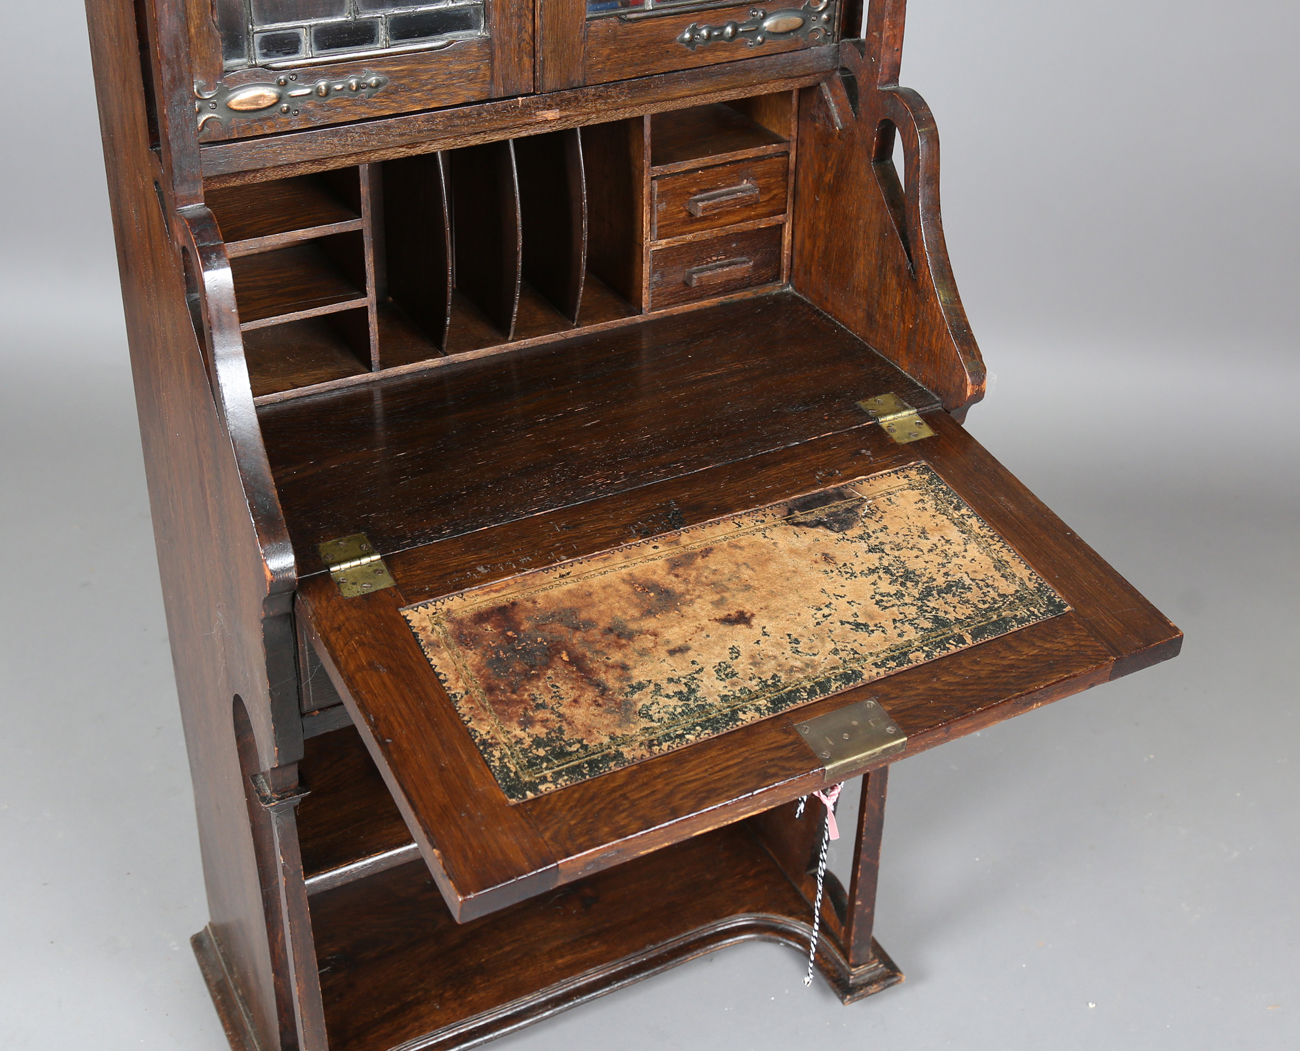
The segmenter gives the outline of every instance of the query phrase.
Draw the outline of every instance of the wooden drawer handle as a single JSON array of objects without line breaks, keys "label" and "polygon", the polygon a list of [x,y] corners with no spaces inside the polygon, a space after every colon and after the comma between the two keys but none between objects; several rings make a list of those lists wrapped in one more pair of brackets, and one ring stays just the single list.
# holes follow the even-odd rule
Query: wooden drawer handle
[{"label": "wooden drawer handle", "polygon": [[700,287],[713,285],[748,276],[753,268],[753,259],[741,257],[729,259],[688,269],[684,274],[684,283],[690,287]]},{"label": "wooden drawer handle", "polygon": [[760,196],[758,186],[746,181],[737,185],[699,193],[688,199],[686,206],[689,213],[693,216],[699,218],[737,207],[757,203]]}]

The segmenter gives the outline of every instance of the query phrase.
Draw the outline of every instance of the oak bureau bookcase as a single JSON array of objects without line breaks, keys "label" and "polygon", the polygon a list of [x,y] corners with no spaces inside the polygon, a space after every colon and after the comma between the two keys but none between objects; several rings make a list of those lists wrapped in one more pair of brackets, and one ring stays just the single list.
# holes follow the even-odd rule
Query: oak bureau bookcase
[{"label": "oak bureau bookcase", "polygon": [[[889,763],[1176,655],[1180,633],[968,435],[961,422],[984,391],[984,370],[949,268],[940,224],[936,127],[922,98],[898,85],[904,0],[788,0],[762,6],[691,0],[86,0],[162,584],[195,790],[210,920],[193,945],[233,1049],[371,1051],[466,1047],[741,938],[770,938],[799,948],[846,1003],[902,979],[871,933]],[[820,871],[834,786],[863,775],[850,885]]]}]

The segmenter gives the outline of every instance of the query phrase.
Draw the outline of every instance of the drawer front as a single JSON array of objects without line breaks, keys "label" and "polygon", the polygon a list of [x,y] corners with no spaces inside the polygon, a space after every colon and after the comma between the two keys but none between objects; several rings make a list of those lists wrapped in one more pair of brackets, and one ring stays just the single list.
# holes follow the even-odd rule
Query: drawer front
[{"label": "drawer front", "polygon": [[[831,0],[815,0],[759,9],[748,3],[721,7],[683,5],[645,11],[631,0],[589,0],[582,53],[582,83],[596,84],[835,44],[837,36],[839,5]],[[555,53],[566,43],[558,28],[549,34],[544,3],[542,23],[543,63],[561,58]],[[543,72],[543,91],[567,85],[561,78],[554,81]]]},{"label": "drawer front", "polygon": [[747,288],[773,283],[780,280],[783,225],[778,225],[736,234],[725,234],[651,252],[650,309],[660,309],[678,304],[703,300]]},{"label": "drawer front", "polygon": [[652,238],[658,240],[735,225],[743,222],[782,215],[786,210],[788,179],[788,154],[772,156],[659,177],[653,181]]}]

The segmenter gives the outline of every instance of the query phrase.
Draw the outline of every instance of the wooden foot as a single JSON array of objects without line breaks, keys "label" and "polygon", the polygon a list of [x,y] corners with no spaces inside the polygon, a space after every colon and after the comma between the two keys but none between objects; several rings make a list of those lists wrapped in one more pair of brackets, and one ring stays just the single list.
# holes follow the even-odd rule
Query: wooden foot
[{"label": "wooden foot", "polygon": [[191,944],[228,1041],[233,1051],[261,1051],[246,1009],[227,968],[218,942],[209,926],[191,937]]}]

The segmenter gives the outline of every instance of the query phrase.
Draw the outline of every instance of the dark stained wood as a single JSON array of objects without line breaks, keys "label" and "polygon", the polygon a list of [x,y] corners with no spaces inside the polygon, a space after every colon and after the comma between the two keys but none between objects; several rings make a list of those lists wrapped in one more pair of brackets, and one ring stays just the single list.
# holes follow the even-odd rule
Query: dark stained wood
[{"label": "dark stained wood", "polygon": [[[340,93],[331,98],[301,103],[296,112],[282,113],[278,106],[235,119],[224,126],[213,120],[206,123],[197,140],[206,143],[246,139],[381,117],[390,114],[455,105],[527,92],[527,85],[507,90],[500,82],[499,49],[491,39],[460,40],[445,50],[385,56],[299,68],[284,73],[309,86],[322,82],[346,82],[350,77],[379,73],[389,78],[389,83],[368,98]],[[233,88],[248,84],[272,84],[281,72],[249,67],[223,75],[222,83]],[[193,126],[194,102],[191,88],[187,125]],[[512,5],[493,5],[495,9],[513,10]]]},{"label": "dark stained wood", "polygon": [[782,225],[778,223],[737,233],[727,229],[704,239],[652,250],[650,256],[650,306],[656,308],[709,299],[722,294],[745,288],[772,284],[780,280],[781,266]]},{"label": "dark stained wood", "polygon": [[[316,576],[305,583],[309,615],[324,639],[341,636],[333,673],[341,693],[350,690],[354,721],[377,704],[386,718],[408,705],[413,682],[422,675],[420,720],[437,713],[442,731],[403,725],[406,755],[377,760],[401,765],[388,776],[421,789],[441,810],[455,810],[462,785],[472,785],[484,838],[504,819],[524,818],[549,846],[559,872],[517,873],[516,890],[529,879],[570,881],[794,799],[821,785],[820,763],[795,732],[790,716],[774,718],[510,807],[471,746],[453,762],[445,756],[435,771],[415,758],[435,747],[446,750],[448,727],[459,727],[459,719],[398,616],[397,606],[606,547],[644,530],[675,528],[755,504],[758,491],[771,500],[915,459],[928,460],[1074,607],[1075,611],[799,709],[799,718],[809,718],[864,697],[875,696],[909,735],[908,755],[1108,679],[1120,648],[1144,649],[1175,637],[1178,633],[1062,526],[1048,548],[1038,538],[1045,509],[1021,488],[983,489],[975,479],[998,474],[1000,467],[942,413],[929,412],[942,437],[897,447],[874,425],[671,480],[590,505],[533,516],[491,530],[455,537],[387,559],[402,591],[343,601],[329,578]],[[470,873],[478,863],[455,837],[438,847],[438,857]],[[479,896],[478,888],[502,876],[475,876],[452,891],[454,904]],[[349,641],[397,638],[400,653],[351,648]],[[401,660],[401,675],[379,680],[367,668],[375,659],[391,672]],[[653,508],[668,509],[656,523]]]},{"label": "dark stained wood", "polygon": [[[205,199],[216,218],[231,257],[266,251],[305,238],[362,229],[360,209],[346,204],[322,176],[301,176],[210,191]],[[353,181],[357,178],[356,169],[346,169]]]},{"label": "dark stained wood", "polygon": [[583,297],[578,322],[581,327],[602,324],[633,316],[639,312],[635,307],[589,270],[584,279],[583,288]]},{"label": "dark stained wood", "polygon": [[1058,577],[1062,583],[1053,585],[1075,609],[1088,611],[1088,628],[1116,659],[1151,649],[1168,660],[1181,635],[1168,619],[1125,580],[950,417],[936,414],[936,438],[923,443],[926,459],[972,504],[995,530],[1010,538],[1017,551],[1050,581]]},{"label": "dark stained wood", "polygon": [[549,297],[543,295],[527,282],[522,281],[514,335],[516,340],[534,339],[551,333],[572,331],[575,323],[558,310]]},{"label": "dark stained wood", "polygon": [[[246,330],[285,320],[305,318],[367,304],[364,283],[359,285],[344,273],[319,242],[307,242],[268,252],[245,256],[231,261],[241,327]],[[335,236],[348,239],[346,249],[355,253],[356,265],[363,266],[363,248],[359,233]]]},{"label": "dark stained wood", "polygon": [[[388,329],[388,339],[402,341],[404,358],[379,370],[328,381],[313,386],[259,396],[254,403],[261,406],[377,383],[449,367],[457,370],[472,361],[507,357],[553,343],[562,342],[574,336],[574,326],[532,292],[535,298],[533,306],[555,323],[556,329],[522,339],[517,332],[514,340],[505,344],[489,321],[462,297],[454,293],[452,313],[455,326],[447,353],[438,353],[428,340],[402,319],[393,304],[381,304],[377,310],[380,326]],[[599,312],[605,315],[603,320],[594,313],[591,320],[582,320],[579,326],[589,335],[629,327],[640,320],[640,313],[606,287]],[[664,317],[769,295],[777,289],[767,286],[725,294],[701,303],[690,303],[655,311],[655,317]],[[466,334],[459,318],[464,312],[472,312],[477,320],[473,322],[478,331]],[[530,309],[523,300],[530,290],[521,283],[521,310]],[[588,272],[587,282],[600,280]]]},{"label": "dark stained wood", "polygon": [[535,54],[536,10],[532,3],[503,3],[498,0],[485,4],[492,55],[492,97],[525,96],[535,90]]},{"label": "dark stained wood", "polygon": [[646,170],[647,130],[643,117],[589,126],[583,133],[584,157],[588,188],[588,266],[597,277],[639,311],[645,303],[644,213],[649,190]]},{"label": "dark stained wood", "polygon": [[[457,290],[453,292],[451,313],[445,350],[446,354],[451,356],[463,354],[473,351],[500,346],[506,338],[496,323],[465,294]],[[522,284],[520,290],[522,296]]]},{"label": "dark stained wood", "polygon": [[586,268],[588,214],[581,133],[577,129],[517,139],[515,147],[520,199],[523,278],[565,317],[575,324],[578,317]]},{"label": "dark stained wood", "polygon": [[316,956],[309,917],[295,812],[301,796],[296,763],[285,764],[271,771],[258,772],[259,756],[251,722],[242,700],[237,697],[233,705],[233,721],[250,829],[252,830],[266,923],[276,978],[275,986],[281,1045],[308,1051],[326,1051]]},{"label": "dark stained wood", "polygon": [[748,819],[745,824],[758,839],[793,885],[802,889],[806,875],[816,870],[821,839],[823,811],[815,798],[808,798],[801,816],[796,816],[800,811],[800,801],[795,801],[773,808]]},{"label": "dark stained wood", "polygon": [[742,161],[656,178],[652,182],[652,238],[658,240],[713,230],[740,223],[782,215],[786,210],[788,178],[788,155],[782,154],[753,161]]},{"label": "dark stained wood", "polygon": [[[453,281],[451,222],[443,153],[435,153],[391,161],[381,166],[384,209],[384,255],[388,294],[407,320],[437,348],[445,347],[450,316]],[[407,353],[389,351],[383,333],[380,337],[380,363],[385,365],[412,360]]]},{"label": "dark stained wood", "polygon": [[348,302],[353,307],[347,311],[246,330],[244,334],[244,346],[253,395],[258,396],[365,373],[368,369],[369,353],[367,319],[364,303],[357,304],[355,295]]},{"label": "dark stained wood", "polygon": [[864,775],[861,783],[858,823],[847,902],[847,912],[841,944],[852,967],[862,967],[871,961],[876,894],[880,861],[880,854],[889,767],[881,766]]},{"label": "dark stained wood", "polygon": [[300,709],[304,715],[342,705],[342,700],[332,685],[319,657],[310,641],[306,629],[306,621],[300,611],[295,610],[295,623]]},{"label": "dark stained wood", "polygon": [[233,978],[231,965],[223,958],[219,942],[209,924],[191,938],[191,945],[228,1042],[233,1051],[260,1051],[259,1042],[247,1009]]},{"label": "dark stained wood", "polygon": [[207,185],[216,186],[319,171],[350,164],[384,160],[589,124],[594,121],[611,121],[693,105],[743,97],[756,91],[775,92],[818,83],[839,65],[838,49],[826,46],[624,82],[396,117],[364,124],[298,131],[267,138],[209,144],[201,150],[202,172]]},{"label": "dark stained wood", "polygon": [[449,157],[452,205],[455,288],[483,313],[507,342],[512,336],[519,295],[521,252],[521,236],[518,183],[513,143],[509,140],[454,151]]},{"label": "dark stained wood", "polygon": [[[292,553],[277,519],[278,506],[249,444],[252,396],[217,403],[187,303],[180,261],[170,239],[186,225],[178,217],[170,232],[152,183],[163,176],[152,154],[135,9],[129,0],[98,0],[87,8],[110,202],[123,277],[125,312],[168,628],[192,776],[210,922],[207,941],[225,955],[245,1026],[267,1048],[276,1047],[275,980],[251,830],[248,822],[232,717],[232,698],[238,694],[248,706],[262,768],[297,760],[301,731],[288,726],[285,708],[297,710],[296,696],[285,706],[271,683],[283,677],[276,650],[284,637],[274,628],[284,609],[276,603],[294,588]],[[197,158],[190,153],[190,164],[162,194],[171,205],[188,207],[187,194],[198,195]],[[228,322],[208,348],[222,364],[238,332]],[[183,123],[167,131],[170,143],[193,135],[191,101]],[[196,244],[188,249],[200,273],[205,253]],[[162,55],[153,48],[145,64],[158,68]],[[186,70],[175,69],[176,80],[186,81]],[[202,310],[208,289],[197,291]]]},{"label": "dark stained wood", "polygon": [[[299,594],[323,660],[452,912],[461,923],[547,890],[557,882],[557,869],[550,849],[519,810],[511,810],[438,683],[423,672],[428,666],[411,633],[390,631],[403,601],[395,588],[343,602],[332,579],[324,575],[306,583]],[[431,765],[427,757],[436,754],[439,762]],[[346,669],[347,687],[339,668]]]},{"label": "dark stained wood", "polygon": [[[1175,655],[1182,635],[958,426],[983,389],[983,368],[952,280],[939,220],[937,135],[924,101],[898,86],[904,0],[872,2],[863,41],[812,46],[803,41],[718,41],[689,50],[676,38],[687,24],[748,20],[749,5],[588,21],[583,0],[490,1],[488,35],[445,48],[268,71],[223,71],[211,0],[87,0],[96,84],[169,632],[194,785],[211,923],[193,944],[225,1029],[236,1051],[457,1047],[496,1035],[698,954],[752,936],[808,947],[819,806],[795,822],[791,804],[826,781],[787,713],[511,807],[401,617],[402,606],[911,462],[927,462],[1072,605],[1069,613],[798,709],[805,719],[873,695],[908,733],[907,756]],[[851,887],[828,880],[818,967],[845,1003],[902,978],[872,937],[886,767],[866,774]],[[317,543],[360,530],[380,547],[398,587],[346,600],[321,565]],[[199,126],[212,90],[284,76],[301,101]],[[854,403],[893,390],[924,413],[936,436],[898,447]],[[390,79],[371,99],[349,98],[348,78],[366,70]],[[892,167],[894,141],[902,142],[907,172]]]},{"label": "dark stained wood", "polygon": [[[312,900],[331,1046],[357,1051],[377,1051],[400,1044],[413,1050],[457,1047],[539,1020],[618,986],[713,950],[755,937],[783,942],[806,954],[810,935],[808,905],[753,838],[735,826],[696,839],[490,917],[462,925],[453,923],[426,872],[412,864],[317,896]],[[852,972],[832,939],[824,940],[818,952],[818,967],[842,996],[862,995],[850,987]],[[902,979],[892,964],[878,971],[872,993]],[[529,947],[548,944],[546,967],[538,967]]]},{"label": "dark stained wood", "polygon": [[[635,328],[570,338],[532,351],[384,382],[378,390],[346,390],[262,407],[259,415],[303,571],[320,569],[316,544],[362,530],[383,553],[684,474],[870,422],[855,401],[891,389],[919,408],[933,403],[929,395],[843,330],[790,294],[782,294],[644,322]],[[400,478],[401,499],[387,487]]]},{"label": "dark stained wood", "polygon": [[719,162],[738,154],[746,156],[783,150],[789,136],[776,133],[730,104],[714,103],[655,114],[650,117],[651,133],[651,164],[656,172],[678,170],[684,165],[700,165]]},{"label": "dark stained wood", "polygon": [[[873,5],[873,17],[897,7],[897,21],[885,20],[886,64],[882,68],[873,53],[865,57],[851,40],[840,48],[852,80],[836,75],[819,90],[804,90],[800,106],[799,155],[792,218],[794,232],[792,285],[941,397],[946,408],[960,416],[984,394],[984,366],[957,293],[944,244],[938,197],[939,160],[937,132],[929,109],[916,93],[897,87],[892,40],[901,41],[902,3]],[[907,187],[896,187],[891,156],[893,141],[881,123],[887,121],[900,131],[906,160]]]},{"label": "dark stained wood", "polygon": [[577,87],[584,82],[584,50],[586,31],[587,0],[538,0],[537,90],[541,92],[553,92],[561,89]]},{"label": "dark stained wood", "polygon": [[756,95],[731,100],[727,103],[731,108],[743,114],[782,139],[791,140],[796,136],[798,109],[797,93],[783,91]]},{"label": "dark stained wood", "polygon": [[323,173],[325,177],[340,193],[349,194],[355,189],[355,197],[348,196],[349,202],[354,204],[362,214],[363,274],[367,296],[367,331],[370,369],[374,371],[382,367],[379,352],[379,328],[378,307],[389,297],[385,222],[381,165],[363,164],[358,167],[356,183],[344,178],[351,170],[346,169]]},{"label": "dark stained wood", "polygon": [[[376,342],[379,353],[381,366],[386,369],[399,368],[428,361],[442,356],[445,352],[418,326],[414,323],[398,305],[390,301],[378,304],[375,314],[376,322]],[[449,329],[452,309],[448,309],[446,325]],[[454,292],[451,298],[454,304]]]},{"label": "dark stained wood", "polygon": [[309,793],[298,806],[298,823],[304,875],[310,881],[339,868],[353,866],[412,845],[414,840],[355,728],[350,727],[308,739],[300,766],[301,781]]},{"label": "dark stained wood", "polygon": [[756,55],[774,55],[785,52],[809,49],[809,42],[796,36],[782,38],[770,36],[760,45],[752,36],[714,42],[691,50],[677,41],[686,27],[696,24],[720,27],[730,21],[745,23],[754,17],[752,5],[743,4],[702,10],[665,13],[639,20],[625,20],[615,17],[593,19],[587,23],[584,53],[584,83],[597,84],[716,64],[729,64]]}]

